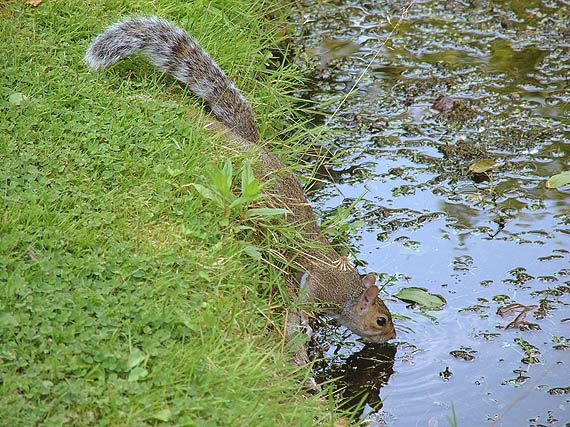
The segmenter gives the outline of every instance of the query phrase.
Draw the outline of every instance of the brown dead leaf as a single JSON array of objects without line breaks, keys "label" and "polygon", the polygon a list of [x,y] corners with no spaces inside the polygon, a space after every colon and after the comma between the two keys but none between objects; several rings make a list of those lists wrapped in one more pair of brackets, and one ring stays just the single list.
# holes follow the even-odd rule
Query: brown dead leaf
[{"label": "brown dead leaf", "polygon": [[511,322],[505,326],[505,329],[517,328],[521,330],[539,330],[541,329],[539,325],[526,321],[525,318],[529,311],[523,311]]},{"label": "brown dead leaf", "polygon": [[334,426],[335,427],[347,427],[351,424],[349,418],[345,416],[343,416],[335,421]]},{"label": "brown dead leaf", "polygon": [[504,318],[505,317],[513,315],[517,315],[523,312],[529,311],[533,306],[526,306],[522,304],[518,303],[511,303],[511,304],[501,307],[497,309],[497,314]]},{"label": "brown dead leaf", "polygon": [[506,306],[501,307],[497,310],[497,314],[504,318],[508,316],[516,315],[515,319],[506,325],[504,329],[518,328],[522,330],[529,329],[541,329],[538,325],[529,322],[525,320],[528,313],[538,307],[537,305],[532,305],[526,306],[522,304],[518,303],[513,303]]},{"label": "brown dead leaf", "polygon": [[40,5],[41,4],[43,0],[26,0],[26,3],[32,6],[32,7],[36,7]]},{"label": "brown dead leaf", "polygon": [[431,108],[432,108],[439,111],[444,112],[451,110],[454,106],[455,100],[449,96],[445,95],[442,95],[435,101]]}]

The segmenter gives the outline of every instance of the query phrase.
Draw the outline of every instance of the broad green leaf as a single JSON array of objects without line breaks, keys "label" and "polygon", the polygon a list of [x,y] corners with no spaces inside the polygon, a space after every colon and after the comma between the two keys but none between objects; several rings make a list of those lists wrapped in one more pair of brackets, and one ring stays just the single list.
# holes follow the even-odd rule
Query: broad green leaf
[{"label": "broad green leaf", "polygon": [[250,199],[250,200],[254,200],[258,198],[260,196],[261,188],[260,182],[256,179],[255,179],[249,183],[242,192],[242,195]]},{"label": "broad green leaf", "polygon": [[425,309],[430,310],[439,310],[447,303],[444,297],[440,295],[429,293],[426,288],[414,287],[409,287],[407,288],[403,288],[393,296],[404,301],[416,303],[421,306]]},{"label": "broad green leaf", "polygon": [[212,167],[210,175],[211,179],[213,185],[216,189],[224,198],[230,193],[231,189],[231,181],[228,183],[226,176],[223,171],[216,167]]},{"label": "broad green leaf", "polygon": [[476,173],[484,173],[497,167],[497,164],[495,160],[491,159],[478,159],[471,164],[468,170],[471,172]]},{"label": "broad green leaf", "polygon": [[251,245],[248,245],[244,247],[244,252],[252,258],[256,260],[261,260],[262,256],[262,255],[255,246]]},{"label": "broad green leaf", "polygon": [[24,94],[20,93],[14,93],[9,96],[9,103],[10,103],[17,106],[21,105],[27,98]]},{"label": "broad green leaf", "polygon": [[166,408],[155,413],[150,417],[164,422],[168,422],[172,416],[172,411],[171,413],[170,409]]},{"label": "broad green leaf", "polygon": [[3,312],[1,313],[0,314],[0,328],[12,328],[19,325],[20,322],[18,318],[12,314],[8,312]]},{"label": "broad green leaf", "polygon": [[246,190],[249,185],[255,178],[251,165],[251,160],[249,159],[245,159],[242,167],[241,178],[241,183],[242,195],[245,195]]},{"label": "broad green leaf", "polygon": [[193,183],[192,185],[198,192],[201,196],[205,198],[210,200],[215,201],[220,197],[214,193],[214,192],[207,188],[202,185]]},{"label": "broad green leaf", "polygon": [[232,162],[229,158],[225,163],[223,167],[222,172],[226,180],[226,182],[228,189],[230,189],[232,185],[233,179],[233,166]]},{"label": "broad green leaf", "polygon": [[267,217],[265,218],[280,216],[287,214],[289,211],[288,209],[280,208],[253,208],[248,210],[246,216],[248,217],[252,217],[256,216],[261,217]]},{"label": "broad green leaf", "polygon": [[242,195],[249,198],[253,200],[255,198],[259,195],[261,188],[259,181],[254,175],[253,170],[251,164],[251,160],[247,159],[244,163],[242,171],[241,181],[242,191]]},{"label": "broad green leaf", "polygon": [[245,205],[251,201],[247,198],[243,197],[237,197],[229,206],[230,209],[239,208],[243,207]]},{"label": "broad green leaf", "polygon": [[128,381],[131,382],[135,382],[146,377],[148,375],[148,371],[145,369],[141,367],[135,367],[129,374]]},{"label": "broad green leaf", "polygon": [[570,171],[566,171],[558,174],[556,174],[549,178],[546,183],[546,187],[550,189],[555,189],[570,184]]},{"label": "broad green leaf", "polygon": [[179,175],[183,173],[183,171],[179,169],[173,169],[169,167],[167,167],[166,170],[168,174],[169,175],[173,177],[179,176]]},{"label": "broad green leaf", "polygon": [[140,350],[136,348],[134,348],[131,352],[128,359],[127,364],[128,371],[139,365],[143,362],[146,358],[145,354]]}]

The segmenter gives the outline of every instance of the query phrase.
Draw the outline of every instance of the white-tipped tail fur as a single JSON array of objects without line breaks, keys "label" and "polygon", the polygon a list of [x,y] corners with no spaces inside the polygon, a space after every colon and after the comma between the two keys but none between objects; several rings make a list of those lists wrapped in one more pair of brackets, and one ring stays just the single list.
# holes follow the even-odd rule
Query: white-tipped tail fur
[{"label": "white-tipped tail fur", "polygon": [[86,52],[85,61],[92,70],[101,70],[132,54],[139,53],[145,55],[161,71],[169,74],[189,87],[192,92],[207,102],[214,116],[240,136],[251,142],[258,142],[259,134],[250,106],[241,93],[210,56],[188,33],[165,20],[155,17],[139,17],[137,18],[128,18],[112,25],[96,38]]}]

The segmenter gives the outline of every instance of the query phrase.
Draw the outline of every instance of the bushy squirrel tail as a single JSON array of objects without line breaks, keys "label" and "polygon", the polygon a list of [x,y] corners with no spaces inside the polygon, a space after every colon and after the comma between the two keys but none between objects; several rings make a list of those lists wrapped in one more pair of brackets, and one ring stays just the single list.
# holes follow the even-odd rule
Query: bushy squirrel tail
[{"label": "bushy squirrel tail", "polygon": [[215,117],[244,139],[256,143],[259,139],[259,133],[251,107],[237,88],[208,54],[188,33],[165,20],[154,17],[141,17],[139,18],[129,18],[112,25],[96,38],[86,52],[85,61],[94,70],[103,69],[134,53],[143,53],[162,72],[168,73],[181,82],[187,85],[192,92],[206,101]]}]

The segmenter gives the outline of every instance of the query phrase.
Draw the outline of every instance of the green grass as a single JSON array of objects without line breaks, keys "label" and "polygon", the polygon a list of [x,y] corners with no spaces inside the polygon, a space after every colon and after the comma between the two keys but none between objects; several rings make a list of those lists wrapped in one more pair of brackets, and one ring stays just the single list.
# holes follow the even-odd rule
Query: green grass
[{"label": "green grass", "polygon": [[1,425],[138,425],[164,423],[182,425],[310,425],[331,422],[326,402],[299,393],[305,371],[297,372],[288,363],[280,332],[284,300],[278,289],[283,282],[278,272],[244,253],[244,241],[253,237],[235,232],[224,221],[223,211],[194,192],[188,183],[204,183],[204,165],[222,156],[219,144],[188,119],[188,110],[202,105],[169,77],[159,75],[142,58],[129,59],[98,75],[90,74],[81,60],[88,44],[105,26],[126,15],[155,14],[176,21],[199,39],[251,99],[265,137],[272,137],[291,126],[291,99],[287,94],[297,77],[294,70],[283,67],[273,72],[266,67],[267,50],[274,45],[279,22],[269,20],[268,15],[279,16],[276,1],[221,0],[217,1],[49,1],[34,9],[21,1],[5,1],[0,4],[0,413]]}]

